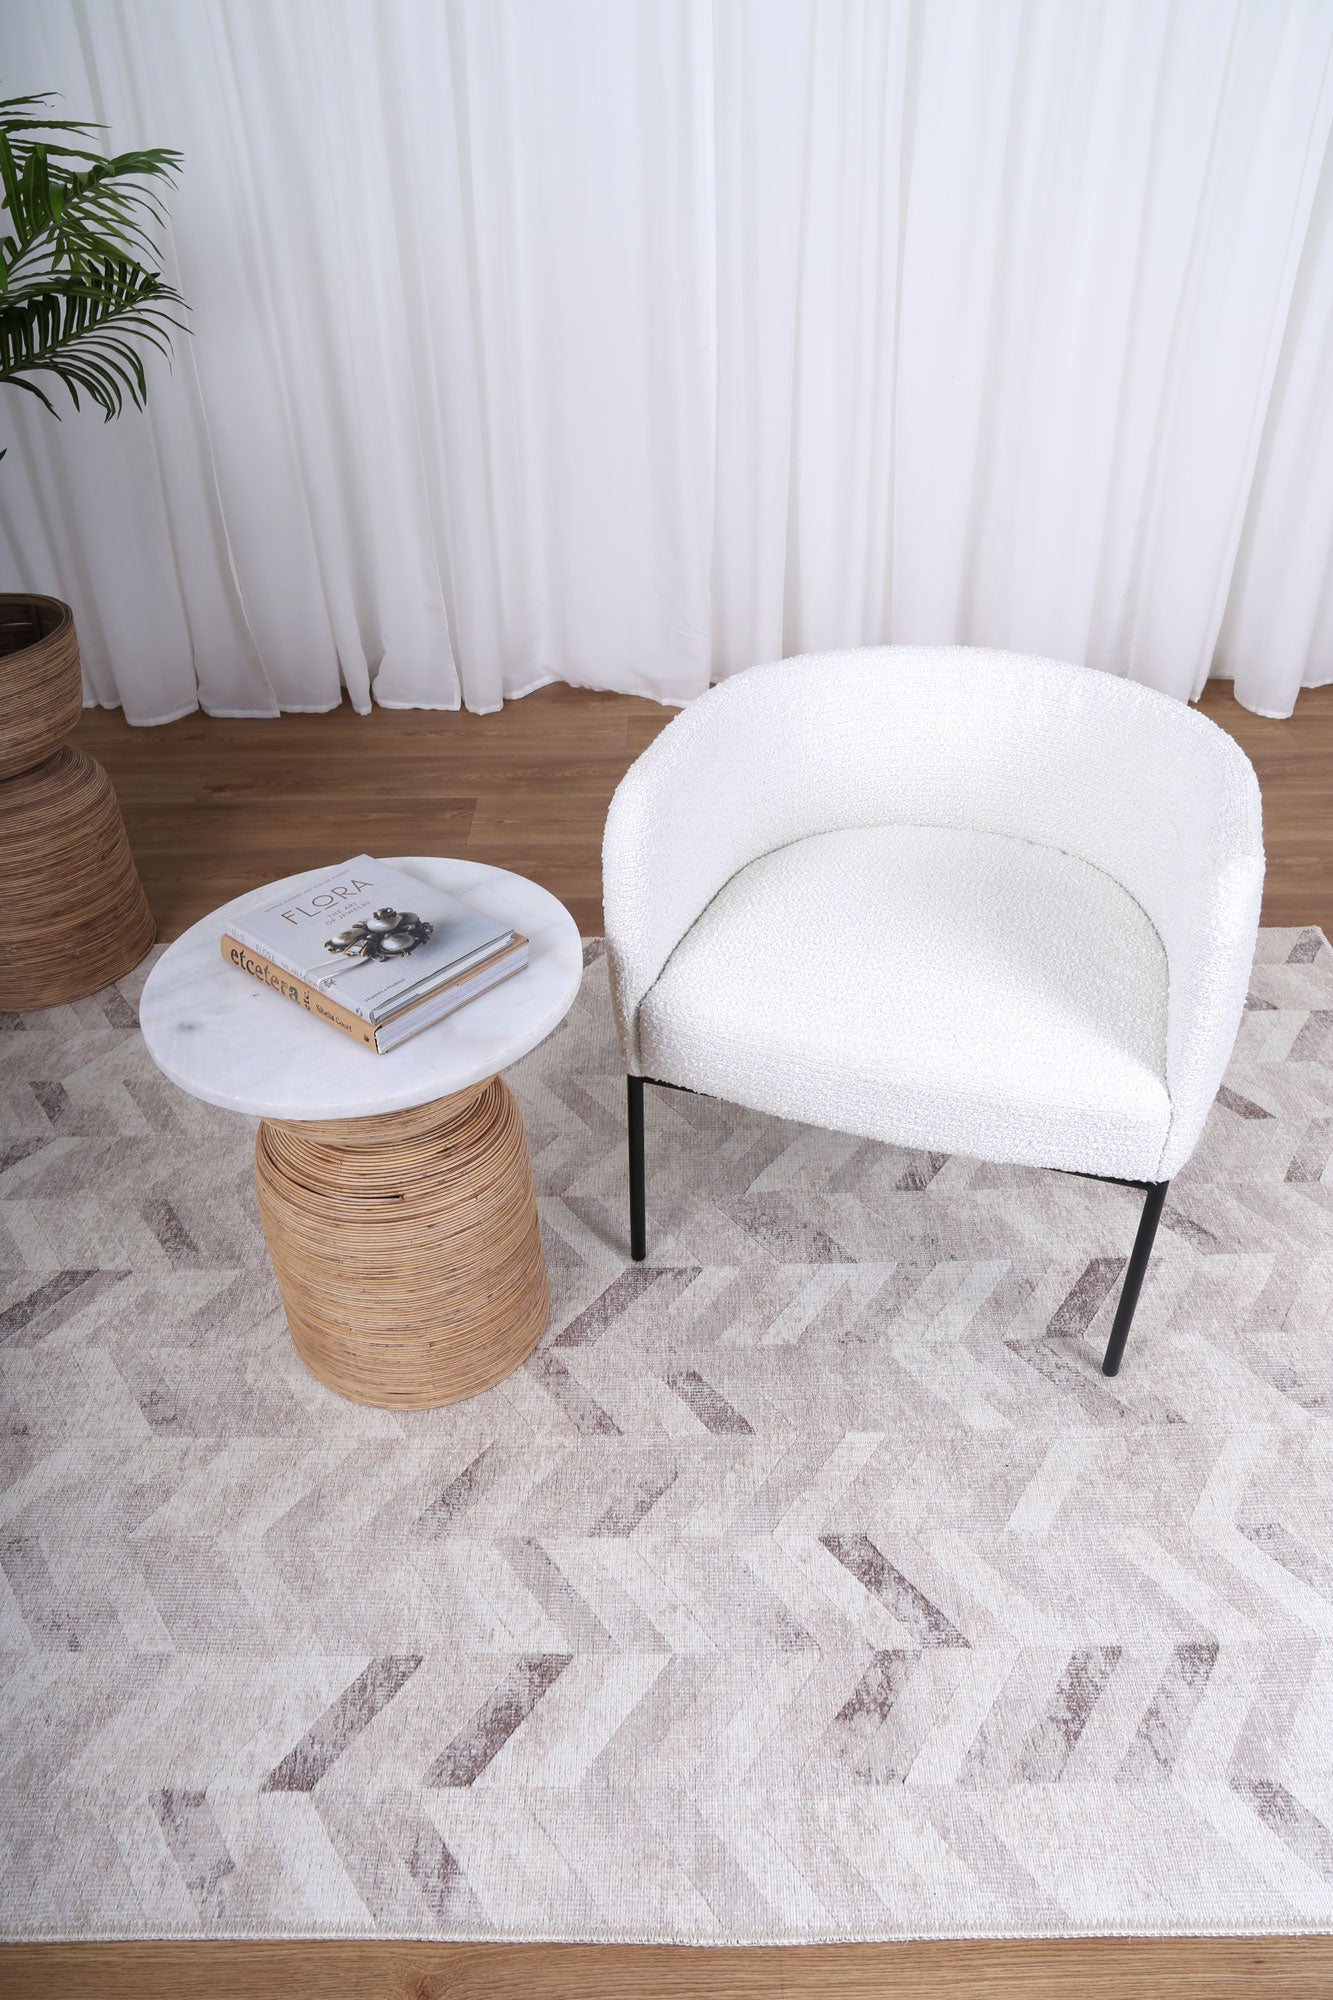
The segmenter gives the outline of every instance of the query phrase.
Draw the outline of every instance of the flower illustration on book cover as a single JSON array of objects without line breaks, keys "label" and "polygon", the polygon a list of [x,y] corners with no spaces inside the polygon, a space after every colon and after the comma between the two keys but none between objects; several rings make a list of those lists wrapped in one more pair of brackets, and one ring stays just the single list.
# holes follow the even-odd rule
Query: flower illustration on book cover
[{"label": "flower illustration on book cover", "polygon": [[433,925],[413,912],[399,912],[389,906],[375,911],[370,917],[325,940],[325,949],[332,955],[345,957],[355,962],[382,961],[405,957],[429,939],[433,931]]}]

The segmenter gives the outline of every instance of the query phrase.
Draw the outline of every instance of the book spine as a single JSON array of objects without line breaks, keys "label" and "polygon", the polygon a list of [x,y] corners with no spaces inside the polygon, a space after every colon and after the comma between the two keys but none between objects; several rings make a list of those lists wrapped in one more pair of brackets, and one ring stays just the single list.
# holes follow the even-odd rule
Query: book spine
[{"label": "book spine", "polygon": [[[483,945],[466,954],[458,966],[440,968],[398,988],[392,995],[369,1005],[364,1012],[356,1006],[333,998],[327,989],[341,977],[364,966],[364,961],[330,959],[328,972],[320,983],[311,983],[306,976],[310,969],[272,946],[257,946],[248,940],[241,925],[235,925],[227,940],[304,990],[320,996],[325,1005],[351,1017],[372,1030],[426,994],[465,977],[503,948],[496,944]],[[510,943],[517,934],[508,932]]]},{"label": "book spine", "polygon": [[289,1000],[378,1053],[378,1045],[374,1029],[350,1010],[331,1000],[304,981],[263,955],[255,952],[225,933],[220,941],[223,959]]},{"label": "book spine", "polygon": [[227,934],[227,943],[236,945],[260,962],[268,965],[285,977],[303,985],[309,983],[305,980],[303,968],[293,961],[289,962],[283,953],[267,947],[260,948],[252,944],[242,935],[238,935],[234,931]]}]

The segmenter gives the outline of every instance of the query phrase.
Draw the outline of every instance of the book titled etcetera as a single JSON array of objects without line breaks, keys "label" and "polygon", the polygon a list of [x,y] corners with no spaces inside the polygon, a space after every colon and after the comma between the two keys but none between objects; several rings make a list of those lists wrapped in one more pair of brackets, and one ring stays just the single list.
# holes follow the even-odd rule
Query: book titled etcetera
[{"label": "book titled etcetera", "polygon": [[504,922],[463,906],[457,898],[363,853],[302,888],[258,901],[227,918],[228,937],[372,1026],[499,954],[514,942],[515,934]]}]

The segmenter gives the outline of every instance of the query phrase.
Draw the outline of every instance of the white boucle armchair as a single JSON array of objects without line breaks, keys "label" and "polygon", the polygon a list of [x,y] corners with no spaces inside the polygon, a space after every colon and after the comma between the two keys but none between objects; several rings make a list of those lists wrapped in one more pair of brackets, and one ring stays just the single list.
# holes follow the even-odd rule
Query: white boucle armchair
[{"label": "white boucle armchair", "polygon": [[1169,1180],[1192,1154],[1234,1043],[1255,946],[1264,866],[1258,785],[1236,743],[1195,711],[1136,683],[1054,661],[979,649],[889,647],[796,658],[739,673],[688,706],[628,771],[611,804],[604,839],[604,900],[612,995],[629,1088],[631,1253],[646,1255],[642,1086],[646,1080],[712,1095],[764,1112],[898,1145],[1046,1168],[1135,1185],[1146,1197],[1103,1367],[1117,1373]]}]

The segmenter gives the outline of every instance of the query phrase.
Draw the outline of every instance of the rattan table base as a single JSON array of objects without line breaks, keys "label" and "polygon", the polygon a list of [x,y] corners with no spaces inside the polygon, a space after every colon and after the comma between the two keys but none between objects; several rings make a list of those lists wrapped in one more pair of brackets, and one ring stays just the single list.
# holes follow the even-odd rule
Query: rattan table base
[{"label": "rattan table base", "polygon": [[549,1300],[530,1165],[521,1115],[505,1083],[497,1078],[409,1111],[347,1121],[261,1122],[256,1143],[256,1176],[261,1217],[296,1351],[318,1379],[346,1398],[382,1407],[426,1408],[472,1396],[505,1378],[535,1346],[548,1318]]}]

